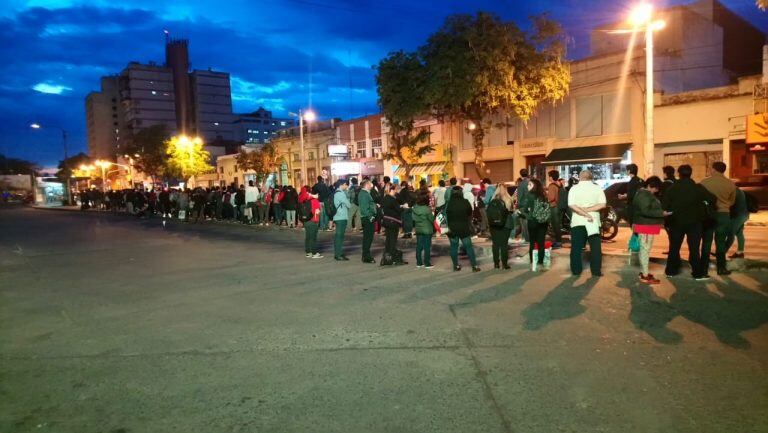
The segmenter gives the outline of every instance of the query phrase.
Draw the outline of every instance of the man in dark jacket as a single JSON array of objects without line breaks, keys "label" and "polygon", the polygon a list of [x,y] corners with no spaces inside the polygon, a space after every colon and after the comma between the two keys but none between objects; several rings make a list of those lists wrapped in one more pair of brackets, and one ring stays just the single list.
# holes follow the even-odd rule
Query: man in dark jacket
[{"label": "man in dark jacket", "polygon": [[374,224],[377,212],[377,205],[374,201],[371,194],[372,184],[370,180],[363,180],[357,197],[358,201],[363,234],[362,249],[362,261],[365,263],[375,263],[376,261],[372,256],[370,250],[373,241],[374,233]]},{"label": "man in dark jacket", "polygon": [[633,208],[632,204],[635,196],[638,190],[643,187],[644,183],[643,179],[642,179],[637,176],[638,172],[638,166],[635,164],[629,164],[627,167],[627,171],[630,177],[627,187],[627,194],[619,194],[618,198],[627,200],[627,209],[628,221],[631,225],[633,222]]},{"label": "man in dark jacket", "polygon": [[463,197],[463,192],[461,187],[455,186],[452,190],[450,202],[446,205],[447,224],[449,229],[450,253],[453,263],[454,271],[460,271],[461,267],[458,262],[458,258],[459,242],[463,245],[471,264],[473,272],[481,271],[477,264],[475,253],[471,240],[471,236],[472,232],[470,226],[472,215],[472,207],[468,200]]},{"label": "man in dark jacket", "polygon": [[329,219],[326,212],[324,203],[328,198],[331,192],[322,176],[317,176],[317,182],[312,189],[312,194],[318,195],[318,200],[321,205],[320,217],[319,230],[324,231],[328,229]]},{"label": "man in dark jacket", "polygon": [[670,249],[665,272],[668,277],[676,276],[679,272],[681,262],[680,255],[680,249],[684,238],[686,238],[689,251],[689,262],[691,266],[693,278],[701,281],[709,279],[706,268],[702,268],[700,253],[700,247],[702,238],[703,222],[706,216],[705,203],[715,198],[704,188],[691,179],[692,171],[691,166],[686,164],[678,168],[679,180],[667,190],[662,203],[664,210],[671,212],[669,216],[670,236],[671,240]]}]

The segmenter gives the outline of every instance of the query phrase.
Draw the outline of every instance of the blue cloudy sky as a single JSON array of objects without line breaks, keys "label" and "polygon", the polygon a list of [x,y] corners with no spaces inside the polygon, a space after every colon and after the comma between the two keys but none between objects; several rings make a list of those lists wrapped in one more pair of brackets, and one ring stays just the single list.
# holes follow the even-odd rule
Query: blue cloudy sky
[{"label": "blue cloudy sky", "polygon": [[[247,112],[263,106],[279,115],[311,104],[322,117],[348,118],[377,111],[372,65],[392,50],[416,48],[450,14],[488,10],[522,24],[532,14],[547,12],[563,23],[570,38],[569,57],[576,58],[588,54],[588,30],[594,26],[624,16],[632,1],[618,0],[262,0],[125,0],[120,2],[100,0],[3,0],[0,12],[0,138],[0,153],[29,159],[51,166],[62,156],[59,126],[69,131],[70,154],[86,150],[84,96],[98,87],[98,77],[119,72],[130,61],[164,61],[163,29],[168,29],[174,37],[189,38],[192,68],[210,68],[231,72],[234,111]],[[768,15],[756,9],[753,0],[722,0],[728,7],[768,31]],[[687,3],[683,0],[656,0],[657,5]],[[34,121],[46,127],[33,131],[27,126]]]}]

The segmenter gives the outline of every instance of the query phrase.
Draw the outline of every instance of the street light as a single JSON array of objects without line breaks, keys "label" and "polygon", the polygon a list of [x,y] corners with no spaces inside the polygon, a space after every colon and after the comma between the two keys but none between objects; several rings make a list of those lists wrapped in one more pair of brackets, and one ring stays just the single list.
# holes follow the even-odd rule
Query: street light
[{"label": "street light", "polygon": [[[68,152],[67,141],[67,131],[60,127],[56,126],[53,128],[60,129],[62,136],[62,142],[64,154],[63,164],[65,170],[67,167]],[[71,204],[71,198],[70,179],[66,180],[67,185],[66,204]],[[38,130],[43,129],[42,125],[36,122],[29,124],[32,129]]]},{"label": "street light", "polygon": [[304,131],[304,122],[311,122],[315,121],[317,117],[315,112],[309,108],[304,112],[300,109],[297,114],[291,112],[290,115],[297,116],[299,119],[300,133],[301,171],[301,182],[307,182],[306,175],[305,148]]},{"label": "street light", "polygon": [[654,54],[653,32],[664,28],[666,24],[663,20],[654,20],[653,7],[651,3],[641,3],[634,8],[631,12],[628,20],[635,31],[645,29],[646,49],[646,93],[645,97],[646,121],[645,142],[644,151],[646,162],[646,170],[647,176],[652,175],[654,170],[654,80],[653,72]]}]

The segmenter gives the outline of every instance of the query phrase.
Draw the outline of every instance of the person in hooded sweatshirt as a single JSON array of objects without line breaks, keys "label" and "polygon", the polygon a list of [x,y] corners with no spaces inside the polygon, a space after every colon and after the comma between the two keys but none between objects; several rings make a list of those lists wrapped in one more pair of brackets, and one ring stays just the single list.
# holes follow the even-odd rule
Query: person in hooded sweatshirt
[{"label": "person in hooded sweatshirt", "polygon": [[461,267],[458,261],[458,251],[460,242],[463,245],[469,258],[473,272],[478,272],[481,270],[477,265],[475,253],[471,240],[471,230],[472,208],[471,204],[465,197],[461,187],[454,187],[449,201],[446,208],[447,220],[449,231],[448,235],[450,243],[450,253],[453,264],[454,271],[460,271]]}]

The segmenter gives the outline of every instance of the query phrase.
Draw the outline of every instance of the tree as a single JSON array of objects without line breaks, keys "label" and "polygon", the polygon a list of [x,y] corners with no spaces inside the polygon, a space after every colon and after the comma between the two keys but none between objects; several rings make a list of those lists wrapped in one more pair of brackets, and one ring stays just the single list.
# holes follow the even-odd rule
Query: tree
[{"label": "tree", "polygon": [[424,95],[424,84],[426,80],[426,70],[416,53],[407,53],[400,51],[390,54],[378,64],[377,69],[376,81],[379,98],[379,103],[389,128],[389,150],[383,155],[386,159],[398,161],[405,168],[406,178],[410,178],[411,168],[421,157],[434,150],[434,145],[428,142],[429,134],[428,130],[416,130],[415,122],[418,117],[427,114],[428,108]]},{"label": "tree", "polygon": [[236,157],[236,163],[239,170],[246,171],[252,171],[256,173],[258,182],[262,182],[267,178],[269,174],[274,173],[277,169],[277,165],[279,158],[276,146],[271,143],[266,143],[260,149],[248,151],[241,149]]},{"label": "tree", "polygon": [[468,120],[475,150],[475,166],[480,178],[487,175],[483,154],[484,148],[483,139],[492,126],[490,118],[497,113],[516,116],[526,122],[542,103],[560,101],[567,93],[570,81],[570,72],[563,60],[565,49],[562,30],[558,24],[544,16],[532,17],[533,30],[525,32],[512,22],[504,22],[493,14],[479,12],[476,16],[464,15],[449,16],[441,28],[429,37],[428,42],[418,50],[429,79],[424,82],[424,93],[427,104],[437,116],[463,122]]},{"label": "tree", "polygon": [[768,9],[768,0],[756,0],[757,5],[760,9],[764,10]]},{"label": "tree", "polygon": [[140,171],[150,176],[154,180],[167,174],[167,165],[169,156],[166,150],[166,142],[171,137],[165,124],[158,124],[143,129],[134,135],[125,150],[128,155],[132,155],[135,159],[134,166]]},{"label": "tree", "polygon": [[166,151],[168,158],[166,166],[167,170],[167,174],[177,175],[184,179],[188,179],[189,177],[210,172],[214,169],[209,163],[211,158],[210,153],[203,149],[203,141],[199,138],[190,139],[188,136],[181,135],[172,137],[166,141]]},{"label": "tree", "polygon": [[59,169],[56,174],[56,177],[66,183],[72,177],[84,177],[84,172],[78,168],[84,165],[91,165],[93,161],[87,154],[81,152],[60,162],[58,166]]},{"label": "tree", "polygon": [[37,175],[39,168],[35,163],[21,159],[7,157],[4,155],[0,154],[0,174],[7,175],[18,174]]}]

